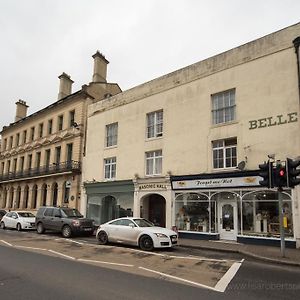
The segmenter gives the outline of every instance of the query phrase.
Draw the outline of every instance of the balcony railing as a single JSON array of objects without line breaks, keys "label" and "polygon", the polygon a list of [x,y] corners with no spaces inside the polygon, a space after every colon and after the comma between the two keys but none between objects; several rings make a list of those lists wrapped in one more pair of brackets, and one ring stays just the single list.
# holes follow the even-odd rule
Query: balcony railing
[{"label": "balcony railing", "polygon": [[68,161],[66,162],[62,162],[58,164],[55,164],[33,168],[17,172],[11,172],[1,175],[0,176],[0,182],[7,181],[9,181],[17,179],[28,178],[46,175],[53,174],[57,174],[67,172],[76,173],[80,173],[81,171],[81,163],[77,161]]}]

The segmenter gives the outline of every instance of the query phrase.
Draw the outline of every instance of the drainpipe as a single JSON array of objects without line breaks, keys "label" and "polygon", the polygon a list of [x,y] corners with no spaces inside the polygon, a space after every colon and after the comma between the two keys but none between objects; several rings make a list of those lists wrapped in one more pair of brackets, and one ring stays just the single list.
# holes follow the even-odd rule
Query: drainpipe
[{"label": "drainpipe", "polygon": [[298,85],[299,99],[300,102],[300,57],[299,59],[300,53],[300,36],[298,37],[297,38],[293,40],[293,42],[295,49],[297,61],[298,80]]}]

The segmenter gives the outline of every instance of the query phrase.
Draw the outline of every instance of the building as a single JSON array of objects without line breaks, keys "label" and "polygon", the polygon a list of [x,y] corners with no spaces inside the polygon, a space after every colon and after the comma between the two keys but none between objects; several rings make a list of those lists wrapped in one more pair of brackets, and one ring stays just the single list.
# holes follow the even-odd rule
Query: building
[{"label": "building", "polygon": [[0,157],[0,207],[8,209],[21,209],[36,210],[39,206],[46,205],[80,207],[82,158],[85,154],[86,130],[86,113],[88,104],[93,103],[98,100],[116,94],[121,91],[118,85],[113,83],[107,83],[106,78],[108,60],[97,51],[94,57],[94,70],[92,82],[84,86],[78,91],[72,94],[72,81],[69,75],[64,73],[59,76],[60,82],[58,100],[50,105],[32,114],[27,116],[28,104],[22,100],[16,101],[16,112],[15,121],[8,126],[3,127],[1,132],[2,138]]},{"label": "building", "polygon": [[[276,160],[284,160],[288,157],[295,158],[300,156],[299,115],[299,51],[300,23],[294,25],[148,82],[104,100],[90,105],[88,109],[87,142],[87,155],[84,159],[83,182],[85,199],[80,209],[99,223],[124,215],[142,216],[161,226],[177,227],[181,236],[198,239],[224,239],[258,243],[279,243],[278,195],[275,189],[265,189],[259,184],[258,165],[272,157]],[[286,238],[288,246],[300,246],[300,195],[298,186],[294,189],[285,189],[283,199]]]}]

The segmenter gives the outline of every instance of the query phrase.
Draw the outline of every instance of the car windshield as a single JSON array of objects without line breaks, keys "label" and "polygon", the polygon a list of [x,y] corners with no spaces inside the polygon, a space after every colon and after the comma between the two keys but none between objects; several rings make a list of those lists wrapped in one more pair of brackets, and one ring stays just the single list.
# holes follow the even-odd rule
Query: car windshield
[{"label": "car windshield", "polygon": [[66,217],[75,217],[79,218],[83,217],[77,209],[73,209],[67,208],[69,209],[65,208],[62,208],[63,215],[64,213]]},{"label": "car windshield", "polygon": [[35,217],[32,213],[28,212],[20,212],[18,213],[20,217],[29,218]]},{"label": "car windshield", "polygon": [[145,219],[134,219],[134,222],[140,227],[153,227],[154,225],[149,221]]}]

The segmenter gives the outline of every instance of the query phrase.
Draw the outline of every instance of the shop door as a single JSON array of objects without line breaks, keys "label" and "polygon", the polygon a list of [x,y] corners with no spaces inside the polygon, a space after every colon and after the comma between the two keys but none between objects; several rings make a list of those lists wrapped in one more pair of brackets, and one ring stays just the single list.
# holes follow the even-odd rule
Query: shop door
[{"label": "shop door", "polygon": [[149,198],[149,221],[151,221],[156,226],[166,227],[165,226],[165,215],[166,205],[165,200],[162,196],[158,195],[150,195]]},{"label": "shop door", "polygon": [[219,227],[220,239],[229,240],[236,240],[237,238],[237,203],[233,201],[221,201],[218,206],[219,218]]}]

